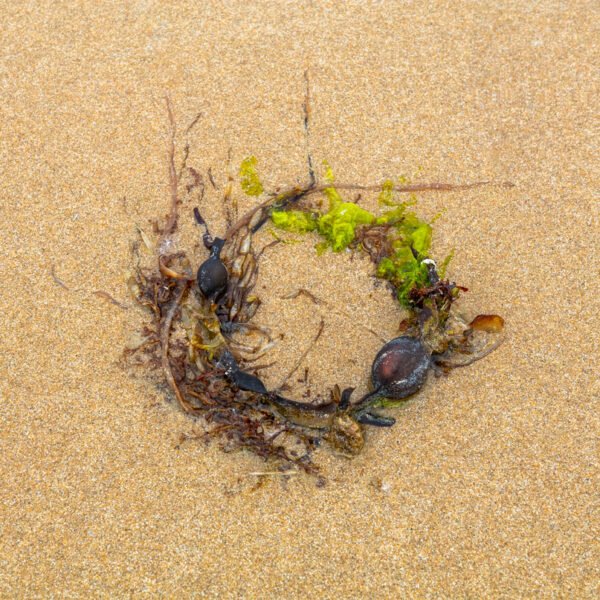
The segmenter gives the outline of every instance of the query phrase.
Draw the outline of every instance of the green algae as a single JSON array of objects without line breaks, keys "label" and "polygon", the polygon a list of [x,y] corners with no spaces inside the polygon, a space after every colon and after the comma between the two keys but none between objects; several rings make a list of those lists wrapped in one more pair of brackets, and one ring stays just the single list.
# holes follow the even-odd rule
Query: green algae
[{"label": "green algae", "polygon": [[450,262],[454,256],[455,252],[455,249],[452,249],[450,253],[446,256],[444,260],[441,264],[439,270],[439,274],[441,278],[444,278],[446,274],[447,269]]},{"label": "green algae", "polygon": [[345,249],[355,240],[357,227],[361,225],[372,225],[376,219],[373,214],[351,202],[344,202],[330,197],[330,206],[328,212],[318,217],[317,224],[317,230],[334,252],[340,252]]},{"label": "green algae", "polygon": [[256,168],[257,160],[255,156],[249,156],[242,161],[239,172],[240,178],[240,185],[245,194],[251,196],[259,196],[263,194],[264,188],[257,173]]},{"label": "green algae", "polygon": [[[302,210],[273,209],[270,214],[273,224],[280,229],[296,233],[316,232],[324,239],[315,245],[319,255],[330,249],[334,252],[340,252],[348,248],[362,249],[360,241],[371,230],[379,229],[382,244],[388,249],[376,262],[376,276],[388,281],[395,287],[399,302],[406,307],[411,307],[411,289],[424,288],[431,284],[425,259],[429,258],[433,230],[431,224],[418,217],[409,207],[416,205],[416,199],[412,196],[409,201],[400,202],[396,198],[393,180],[386,180],[383,184],[377,201],[383,210],[378,216],[353,202],[345,201],[335,187],[333,171],[325,161],[324,180],[332,185],[324,188],[323,192],[329,202],[328,210],[322,212],[314,209]],[[451,256],[443,264],[444,272]]]},{"label": "green algae", "polygon": [[[432,224],[440,215],[436,215],[430,223],[422,219],[412,209],[416,204],[416,197],[412,194],[408,201],[400,201],[397,197],[394,181],[390,179],[383,182],[378,198],[379,214],[375,214],[353,202],[344,199],[335,185],[335,176],[330,165],[323,160],[323,179],[326,185],[319,190],[328,200],[327,211],[320,208],[290,209],[285,202],[274,203],[268,215],[276,228],[289,232],[302,234],[314,232],[322,238],[315,246],[317,253],[322,254],[329,250],[338,253],[349,249],[364,250],[363,241],[372,232],[377,232],[379,243],[383,251],[378,253],[375,262],[376,276],[389,282],[394,287],[399,303],[408,308],[412,308],[411,292],[416,289],[424,289],[432,284],[425,259],[429,259],[433,232]],[[242,161],[240,168],[240,184],[246,195],[259,196],[265,192],[256,170],[257,158],[250,155]],[[444,277],[453,252],[443,261],[439,274]],[[406,177],[398,177],[400,185],[407,183]]]},{"label": "green algae", "polygon": [[273,210],[270,216],[274,225],[279,228],[287,231],[299,233],[304,233],[317,230],[317,218],[314,213],[296,210]]}]

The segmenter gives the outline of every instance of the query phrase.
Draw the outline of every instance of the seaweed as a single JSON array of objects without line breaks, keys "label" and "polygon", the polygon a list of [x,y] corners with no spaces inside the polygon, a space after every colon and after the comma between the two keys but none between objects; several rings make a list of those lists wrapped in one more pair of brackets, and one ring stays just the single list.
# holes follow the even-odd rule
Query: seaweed
[{"label": "seaweed", "polygon": [[243,160],[240,166],[240,185],[245,194],[256,197],[262,195],[264,191],[263,186],[258,176],[256,169],[257,160],[255,156],[250,156]]},{"label": "seaweed", "polygon": [[[170,202],[163,226],[156,226],[156,242],[138,227],[139,239],[132,246],[134,268],[127,282],[130,292],[149,317],[138,332],[137,343],[123,352],[128,363],[156,373],[184,412],[197,423],[195,438],[216,439],[225,451],[244,449],[277,465],[276,470],[261,473],[291,473],[295,468],[315,474],[319,471],[312,458],[313,451],[324,442],[341,455],[353,457],[364,448],[364,426],[392,426],[394,419],[375,413],[373,409],[394,405],[398,381],[377,386],[362,398],[352,400],[353,388],[333,384],[323,399],[313,404],[284,397],[288,379],[293,376],[323,332],[326,324],[322,319],[311,345],[300,356],[278,388],[268,390],[258,376],[263,367],[257,363],[276,342],[270,330],[252,322],[261,302],[255,290],[262,253],[282,241],[279,237],[258,251],[253,248],[253,236],[266,222],[281,230],[319,236],[317,252],[365,252],[374,264],[376,276],[387,281],[400,305],[409,311],[401,325],[402,339],[418,340],[423,364],[442,372],[469,364],[496,349],[504,322],[496,315],[480,315],[468,323],[452,307],[464,288],[445,278],[452,253],[437,267],[430,255],[433,227],[414,212],[416,192],[472,189],[488,182],[457,185],[439,182],[412,184],[403,179],[375,185],[336,183],[331,167],[324,161],[323,183],[317,181],[310,152],[310,107],[309,80],[306,72],[307,93],[303,107],[307,150],[308,183],[272,192],[266,191],[257,172],[257,159],[252,155],[242,161],[239,171],[241,190],[258,201],[253,208],[235,220],[236,206],[231,176],[223,191],[223,204],[228,216],[228,226],[222,237],[213,236],[197,205],[192,210],[210,257],[194,268],[190,252],[177,247],[181,207],[192,202],[203,203],[204,179],[199,171],[187,165],[190,144],[185,144],[179,169],[176,165],[177,129],[170,99],[165,99],[170,129],[167,148]],[[378,192],[378,215],[342,197],[343,191]],[[315,304],[325,303],[308,290],[299,289],[290,299],[303,295]],[[327,199],[327,209],[309,201],[318,194]],[[407,348],[410,344],[384,341],[384,347]],[[199,114],[183,132],[186,136],[200,120]],[[210,168],[206,174],[214,190],[218,189]],[[141,247],[151,256],[150,263],[142,261]],[[100,291],[96,294],[112,302],[113,298]],[[399,194],[410,194],[408,200],[399,200]]]},{"label": "seaweed", "polygon": [[[387,208],[378,216],[352,202],[344,201],[335,186],[332,168],[325,162],[325,178],[331,185],[322,190],[329,201],[329,208],[325,213],[311,208],[304,210],[273,209],[269,215],[274,225],[284,230],[297,233],[316,232],[324,239],[315,246],[320,255],[328,248],[335,252],[340,252],[350,247],[366,249],[375,262],[377,276],[390,282],[395,289],[398,299],[403,306],[411,309],[412,290],[424,287],[430,283],[427,265],[432,238],[432,226],[407,209],[417,203],[415,199],[405,202],[394,200],[395,186],[391,180],[386,180],[382,185],[378,200],[380,205]],[[443,264],[444,272],[447,265],[446,260]]]}]

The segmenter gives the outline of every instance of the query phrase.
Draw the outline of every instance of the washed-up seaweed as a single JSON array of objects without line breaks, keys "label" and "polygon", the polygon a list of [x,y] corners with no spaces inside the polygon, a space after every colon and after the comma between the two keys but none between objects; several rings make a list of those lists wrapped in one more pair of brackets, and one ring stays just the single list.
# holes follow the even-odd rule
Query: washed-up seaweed
[{"label": "washed-up seaweed", "polygon": [[[444,373],[483,357],[499,345],[503,321],[498,315],[480,315],[468,322],[455,309],[455,302],[466,289],[447,279],[446,272],[451,255],[438,265],[430,255],[432,227],[413,212],[414,196],[403,202],[400,195],[426,191],[463,190],[485,185],[489,182],[460,185],[442,183],[414,184],[389,180],[380,185],[357,185],[335,182],[331,168],[324,162],[323,182],[318,181],[308,152],[308,183],[269,193],[259,180],[256,157],[245,158],[240,167],[241,190],[257,200],[254,207],[237,219],[230,218],[222,237],[214,236],[202,214],[202,206],[187,207],[185,214],[194,220],[209,257],[195,266],[188,252],[175,246],[181,211],[180,189],[185,189],[187,199],[195,188],[202,203],[204,180],[197,170],[187,166],[188,146],[180,168],[176,168],[176,127],[171,105],[167,98],[167,111],[170,123],[169,156],[170,210],[163,225],[156,228],[156,244],[140,229],[141,244],[156,250],[153,263],[147,267],[136,261],[128,286],[138,303],[147,310],[150,319],[139,332],[139,342],[125,352],[130,362],[157,371],[182,411],[202,425],[200,437],[218,439],[224,450],[246,449],[266,460],[275,460],[284,472],[292,466],[315,473],[312,451],[324,442],[337,453],[350,457],[360,453],[365,443],[364,430],[368,426],[390,427],[396,420],[378,410],[397,405],[421,389],[430,371]],[[292,233],[318,235],[315,251],[325,256],[327,252],[363,252],[372,260],[376,276],[386,281],[399,305],[409,315],[400,323],[399,336],[385,343],[371,364],[371,390],[361,398],[353,398],[354,389],[332,382],[327,400],[315,405],[285,397],[285,386],[268,390],[260,378],[258,360],[268,358],[269,350],[276,342],[269,329],[252,322],[261,302],[255,291],[262,251],[253,247],[253,237],[266,223]],[[342,197],[342,191],[379,192],[379,212],[375,214]],[[223,204],[227,211],[234,203],[231,177],[223,193]],[[310,107],[307,91],[304,124],[308,140]],[[320,302],[309,290],[298,290],[315,302]],[[323,330],[323,321],[312,342],[316,343]],[[290,375],[299,367],[304,356],[291,367]],[[207,176],[215,187],[211,171]]]}]

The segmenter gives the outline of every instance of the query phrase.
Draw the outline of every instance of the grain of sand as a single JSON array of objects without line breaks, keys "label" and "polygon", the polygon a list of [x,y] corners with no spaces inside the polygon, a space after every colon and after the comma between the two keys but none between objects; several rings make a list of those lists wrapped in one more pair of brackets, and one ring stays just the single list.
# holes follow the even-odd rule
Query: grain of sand
[{"label": "grain of sand", "polygon": [[[346,3],[334,2],[180,3],[143,2],[4,2],[1,9],[0,204],[2,259],[0,390],[0,594],[4,597],[200,596],[229,597],[598,597],[598,311],[598,4],[593,2]],[[375,182],[404,173],[420,181],[511,180],[515,188],[488,187],[463,193],[420,195],[420,210],[430,215],[443,208],[434,243],[436,256],[457,247],[451,275],[470,289],[462,304],[466,313],[497,312],[506,318],[509,342],[485,360],[434,381],[397,413],[398,425],[388,430],[370,430],[365,451],[351,462],[322,451],[318,457],[328,484],[323,489],[301,475],[286,483],[274,478],[253,492],[254,471],[266,468],[256,457],[178,440],[192,425],[153,383],[120,370],[117,359],[141,316],[131,305],[123,283],[136,226],[165,214],[168,201],[164,93],[170,94],[180,127],[178,152],[183,149],[185,124],[202,114],[190,135],[190,164],[213,173],[221,190],[226,178],[228,148],[234,164],[254,153],[270,189],[306,178],[301,107],[306,66],[313,80],[312,147],[316,163],[327,158],[340,180]],[[374,288],[364,264],[344,256],[317,261],[308,242],[265,255],[260,291],[266,301],[256,319],[287,331],[268,377],[277,382],[318,323],[318,314],[303,300],[279,300],[299,283],[338,303],[352,317],[328,314],[321,346],[307,359],[315,389],[334,383],[363,385],[378,342],[361,325],[392,336],[398,315],[389,298]],[[223,224],[218,191],[208,190],[205,207],[217,231]],[[125,311],[93,293],[103,289],[128,306]]]}]

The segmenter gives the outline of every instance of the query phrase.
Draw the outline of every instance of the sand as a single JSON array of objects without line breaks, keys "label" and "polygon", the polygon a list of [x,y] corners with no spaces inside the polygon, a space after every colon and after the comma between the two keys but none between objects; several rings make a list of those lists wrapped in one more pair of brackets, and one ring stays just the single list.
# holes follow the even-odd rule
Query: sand
[{"label": "sand", "polygon": [[[599,590],[598,413],[599,212],[598,207],[598,4],[591,2],[424,3],[208,2],[172,5],[146,0],[133,3],[3,2],[1,11],[0,204],[2,259],[0,390],[0,594],[4,597],[459,597],[598,597]],[[433,242],[436,257],[456,247],[451,276],[470,289],[461,302],[465,313],[497,312],[506,318],[508,342],[484,360],[434,381],[395,414],[399,423],[389,430],[369,430],[365,451],[352,462],[322,450],[317,457],[328,485],[319,489],[311,477],[271,478],[257,490],[253,473],[270,467],[249,454],[224,454],[214,446],[179,440],[193,425],[151,381],[119,368],[120,353],[142,318],[123,285],[137,228],[166,213],[168,203],[167,152],[168,129],[163,97],[170,95],[179,127],[178,153],[190,142],[190,162],[204,174],[210,166],[219,190],[208,190],[204,206],[217,230],[225,223],[219,206],[230,148],[233,166],[253,153],[269,189],[306,179],[305,140],[302,127],[303,73],[308,66],[312,83],[312,152],[317,164],[327,158],[341,181],[374,182],[403,174],[417,181],[512,181],[514,189],[491,186],[466,192],[420,194],[420,212],[430,216],[443,209]],[[321,346],[308,359],[315,389],[335,384],[364,386],[378,342],[362,326],[393,336],[399,313],[387,295],[373,288],[366,266],[345,256],[317,261],[308,242],[265,255],[260,292],[266,302],[255,318],[288,333],[267,376],[274,382],[285,373],[324,314],[327,323]],[[340,305],[349,317],[278,298],[300,282]],[[125,310],[93,294],[102,289],[127,306]],[[184,129],[199,112],[202,116],[187,137]]]}]

